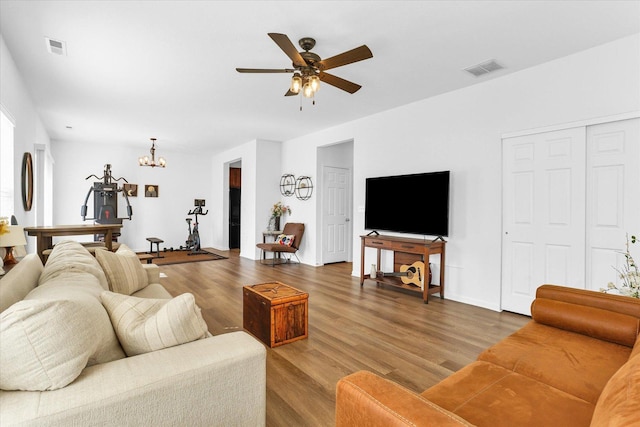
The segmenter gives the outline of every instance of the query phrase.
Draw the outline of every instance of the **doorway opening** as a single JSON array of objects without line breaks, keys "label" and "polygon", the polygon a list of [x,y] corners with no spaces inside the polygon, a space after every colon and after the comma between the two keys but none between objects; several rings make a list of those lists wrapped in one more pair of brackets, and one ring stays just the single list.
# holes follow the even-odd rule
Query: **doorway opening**
[{"label": "doorway opening", "polygon": [[319,205],[321,240],[321,257],[320,264],[328,264],[342,262],[352,262],[352,237],[353,229],[351,220],[353,208],[352,196],[353,192],[352,174],[353,168],[353,140],[348,140],[318,148],[318,174],[321,178],[320,193],[321,201]]},{"label": "doorway opening", "polygon": [[240,250],[241,222],[241,166],[239,161],[230,165],[229,170],[229,238],[228,244],[230,250]]}]

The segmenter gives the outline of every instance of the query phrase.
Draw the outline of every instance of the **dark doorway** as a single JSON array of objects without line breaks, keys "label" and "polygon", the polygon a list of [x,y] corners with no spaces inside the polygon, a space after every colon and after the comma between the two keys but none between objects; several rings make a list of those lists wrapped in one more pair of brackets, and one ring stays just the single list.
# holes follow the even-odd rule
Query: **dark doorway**
[{"label": "dark doorway", "polygon": [[241,209],[241,201],[240,168],[230,168],[230,178],[229,201],[229,249],[240,249],[240,229],[241,219],[240,215]]}]

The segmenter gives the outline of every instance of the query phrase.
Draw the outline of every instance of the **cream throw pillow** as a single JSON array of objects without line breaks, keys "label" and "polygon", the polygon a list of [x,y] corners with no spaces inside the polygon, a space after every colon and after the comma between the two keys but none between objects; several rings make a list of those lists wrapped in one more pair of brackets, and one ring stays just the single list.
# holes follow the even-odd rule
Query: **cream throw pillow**
[{"label": "cream throw pillow", "polygon": [[154,299],[140,298],[106,291],[101,294],[102,302],[110,316],[112,324],[123,348],[128,357],[182,344],[207,337],[207,326],[202,317],[200,308],[196,305],[194,295],[188,292],[171,299]]},{"label": "cream throw pillow", "polygon": [[59,389],[69,384],[79,376],[97,346],[99,338],[91,328],[83,326],[91,323],[92,314],[89,307],[72,300],[47,300],[36,299],[19,301],[0,314],[0,389],[7,390],[45,391]]},{"label": "cream throw pillow", "polygon": [[32,290],[38,285],[38,279],[43,269],[43,265],[38,255],[33,253],[26,256],[8,273],[4,276],[0,282],[0,313],[15,303],[21,300]]},{"label": "cream throw pillow", "polygon": [[88,250],[79,243],[75,241],[66,240],[56,244],[48,257],[42,273],[39,278],[40,285],[67,273],[82,271],[90,274],[98,279],[102,288],[108,291],[108,283],[104,271],[94,257]]},{"label": "cream throw pillow", "polygon": [[117,252],[103,251],[96,251],[95,256],[105,273],[111,291],[127,295],[130,295],[148,285],[148,277],[139,259],[136,254],[125,246],[121,245]]}]

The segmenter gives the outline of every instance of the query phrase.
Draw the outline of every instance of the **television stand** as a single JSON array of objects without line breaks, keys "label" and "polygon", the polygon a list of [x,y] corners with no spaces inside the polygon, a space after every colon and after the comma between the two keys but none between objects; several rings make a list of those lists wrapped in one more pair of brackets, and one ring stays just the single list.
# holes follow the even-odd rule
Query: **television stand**
[{"label": "television stand", "polygon": [[[424,304],[428,304],[429,296],[436,293],[444,300],[445,272],[445,251],[446,241],[439,239],[429,240],[381,235],[362,235],[361,240],[361,251],[360,286],[363,286],[365,279],[373,280],[378,283],[389,285],[422,295]],[[394,272],[400,271],[400,267],[416,261],[422,261],[428,267],[430,254],[440,254],[440,271],[438,284],[429,283],[429,271],[424,272],[424,284],[422,288],[403,283],[399,277],[379,275],[372,279],[370,274],[365,274],[365,250],[368,247],[377,249],[377,268],[380,269],[381,250],[394,251]]]}]

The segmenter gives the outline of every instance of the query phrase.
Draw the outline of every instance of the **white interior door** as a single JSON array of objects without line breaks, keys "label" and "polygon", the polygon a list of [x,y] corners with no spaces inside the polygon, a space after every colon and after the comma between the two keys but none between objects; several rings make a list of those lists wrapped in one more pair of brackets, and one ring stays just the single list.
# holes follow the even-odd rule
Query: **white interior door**
[{"label": "white interior door", "polygon": [[542,284],[549,283],[581,288],[585,288],[585,147],[586,131],[584,127],[503,139],[503,202],[502,309],[528,315],[537,288]]},{"label": "white interior door", "polygon": [[323,236],[323,264],[348,261],[349,252],[350,220],[348,213],[350,212],[349,177],[349,169],[326,166],[323,169]]},{"label": "white interior door", "polygon": [[[640,236],[640,119],[629,119],[587,127],[587,236],[586,271],[588,288],[595,290],[606,287],[608,282],[615,282],[619,280],[614,267],[620,269],[626,260],[620,252],[624,251],[626,234]],[[636,251],[640,251],[637,244],[632,246]],[[634,255],[636,261],[640,259]]]}]

